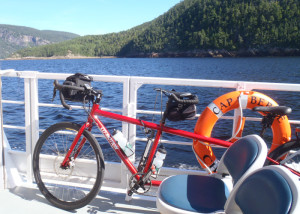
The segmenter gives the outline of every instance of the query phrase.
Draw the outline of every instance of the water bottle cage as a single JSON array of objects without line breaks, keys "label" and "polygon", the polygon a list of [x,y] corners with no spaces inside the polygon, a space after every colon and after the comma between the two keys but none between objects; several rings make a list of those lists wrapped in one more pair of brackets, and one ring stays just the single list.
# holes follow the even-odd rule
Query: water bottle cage
[{"label": "water bottle cage", "polygon": [[131,146],[127,140],[123,135],[122,132],[118,131],[119,130],[114,130],[113,137],[117,143],[120,147],[122,151],[127,157],[131,157],[134,153],[134,152],[131,147]]}]

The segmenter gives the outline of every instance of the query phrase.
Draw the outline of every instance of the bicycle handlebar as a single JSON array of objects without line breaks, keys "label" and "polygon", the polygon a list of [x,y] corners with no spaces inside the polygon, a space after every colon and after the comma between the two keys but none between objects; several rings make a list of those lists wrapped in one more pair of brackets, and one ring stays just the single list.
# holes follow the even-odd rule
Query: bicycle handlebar
[{"label": "bicycle handlebar", "polygon": [[[185,93],[173,91],[170,91],[162,89],[155,89],[153,90],[160,91],[166,95],[168,97],[172,99],[173,99],[179,103],[186,104],[197,104],[199,103],[199,99],[198,99],[197,95],[196,95],[189,93]],[[184,99],[185,97],[190,99]],[[180,98],[181,97],[183,98]]]},{"label": "bicycle handlebar", "polygon": [[[98,91],[94,90],[91,86],[87,85],[83,87],[74,86],[68,85],[63,85],[59,84],[57,80],[54,80],[53,85],[54,83],[53,100],[56,94],[56,90],[59,90],[60,94],[59,94],[61,102],[64,108],[65,108],[71,111],[72,107],[66,103],[65,98],[62,92],[63,89],[68,89],[80,91],[84,92],[84,94],[90,95],[94,95],[98,98],[98,95],[102,95],[102,91]],[[162,89],[155,89],[156,91],[160,91],[166,95],[170,99],[172,99],[179,103],[186,104],[197,104],[199,101],[198,96],[190,93],[185,93],[173,91],[170,91]],[[184,98],[188,98],[189,99],[184,99]]]},{"label": "bicycle handlebar", "polygon": [[57,80],[56,79],[53,83],[54,85],[53,98],[53,100],[56,94],[56,90],[59,90],[59,95],[61,103],[63,106],[65,108],[69,110],[73,109],[72,108],[71,106],[66,103],[64,96],[62,92],[63,89],[66,88],[78,90],[82,91],[82,88],[80,87],[73,88],[76,86],[68,86],[67,88],[67,85],[63,85],[59,84]]},{"label": "bicycle handlebar", "polygon": [[60,91],[63,89],[68,88],[68,89],[72,89],[81,91],[85,91],[86,90],[85,87],[81,87],[68,85],[63,85],[59,84],[57,80],[54,80],[54,87]]},{"label": "bicycle handlebar", "polygon": [[69,110],[72,110],[72,107],[65,102],[65,99],[63,94],[61,90],[59,94],[61,102],[61,103],[63,106],[65,108]]},{"label": "bicycle handlebar", "polygon": [[65,98],[62,92],[63,89],[68,89],[81,91],[88,95],[91,94],[91,95],[95,95],[97,97],[99,94],[102,95],[102,91],[97,91],[95,90],[91,87],[89,85],[82,87],[67,85],[63,85],[59,84],[57,80],[54,80],[54,85],[53,100],[56,94],[56,90],[59,90],[60,94],[60,99],[63,106],[65,108],[71,111],[72,107],[66,103]]}]

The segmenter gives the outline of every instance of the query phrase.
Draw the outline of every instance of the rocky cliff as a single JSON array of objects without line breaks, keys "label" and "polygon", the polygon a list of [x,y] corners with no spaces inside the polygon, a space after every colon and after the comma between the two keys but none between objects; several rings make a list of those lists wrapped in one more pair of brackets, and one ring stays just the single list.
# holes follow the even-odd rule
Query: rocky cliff
[{"label": "rocky cliff", "polygon": [[42,31],[31,28],[19,26],[5,25],[0,25],[0,59],[8,56],[17,50],[29,47],[44,45],[59,42],[70,39],[80,36],[75,34],[63,32],[55,31]]},{"label": "rocky cliff", "polygon": [[22,46],[23,47],[34,46],[50,44],[51,42],[48,40],[46,40],[36,36],[28,35],[17,34],[13,31],[4,28],[0,28],[0,37],[4,42],[9,43],[12,45]]}]

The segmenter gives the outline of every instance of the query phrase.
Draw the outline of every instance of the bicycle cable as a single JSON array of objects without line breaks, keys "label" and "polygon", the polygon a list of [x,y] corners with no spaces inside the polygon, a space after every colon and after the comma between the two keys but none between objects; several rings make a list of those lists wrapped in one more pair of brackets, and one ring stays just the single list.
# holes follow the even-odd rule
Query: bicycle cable
[{"label": "bicycle cable", "polygon": [[89,102],[89,106],[90,107],[86,108],[85,103],[85,99],[87,95],[85,95],[83,99],[83,107],[86,112],[88,115],[89,117],[90,115],[90,111],[91,107],[90,102],[91,104],[91,100],[89,100],[88,104]]},{"label": "bicycle cable", "polygon": [[158,96],[158,91],[156,94],[156,99],[155,100],[153,112],[152,119],[152,124],[154,121],[155,113],[156,107]]},{"label": "bicycle cable", "polygon": [[157,101],[158,99],[159,93],[160,91],[160,102],[161,106],[160,104],[161,109],[160,110],[160,114],[161,118],[160,119],[162,120],[163,113],[161,112],[163,112],[162,109],[163,111],[162,100],[163,102],[162,97],[162,89],[158,90],[156,90],[157,94],[156,92],[156,97],[154,105],[154,109],[153,112],[154,110],[152,117],[152,122],[154,122],[155,113]]}]

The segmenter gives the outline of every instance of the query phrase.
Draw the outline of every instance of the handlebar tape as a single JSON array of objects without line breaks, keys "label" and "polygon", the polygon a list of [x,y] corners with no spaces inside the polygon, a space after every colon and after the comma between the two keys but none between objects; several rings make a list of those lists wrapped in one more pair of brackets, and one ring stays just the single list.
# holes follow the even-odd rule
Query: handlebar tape
[{"label": "handlebar tape", "polygon": [[71,110],[73,108],[65,102],[65,99],[63,94],[62,91],[65,88],[72,89],[82,91],[86,90],[85,89],[84,87],[73,86],[67,85],[63,85],[59,84],[57,80],[55,80],[54,83],[54,88],[58,90],[59,90],[60,94],[59,92],[61,102],[64,108],[69,109],[67,110]]},{"label": "handlebar tape", "polygon": [[72,110],[72,107],[65,102],[65,99],[63,94],[61,90],[59,94],[60,95],[60,99],[63,106],[65,108],[69,110]]},{"label": "handlebar tape", "polygon": [[55,80],[54,83],[55,88],[56,88],[60,91],[63,89],[67,88],[68,89],[72,89],[80,91],[85,91],[85,89],[86,88],[82,87],[67,85],[63,85],[59,84],[57,80]]}]

